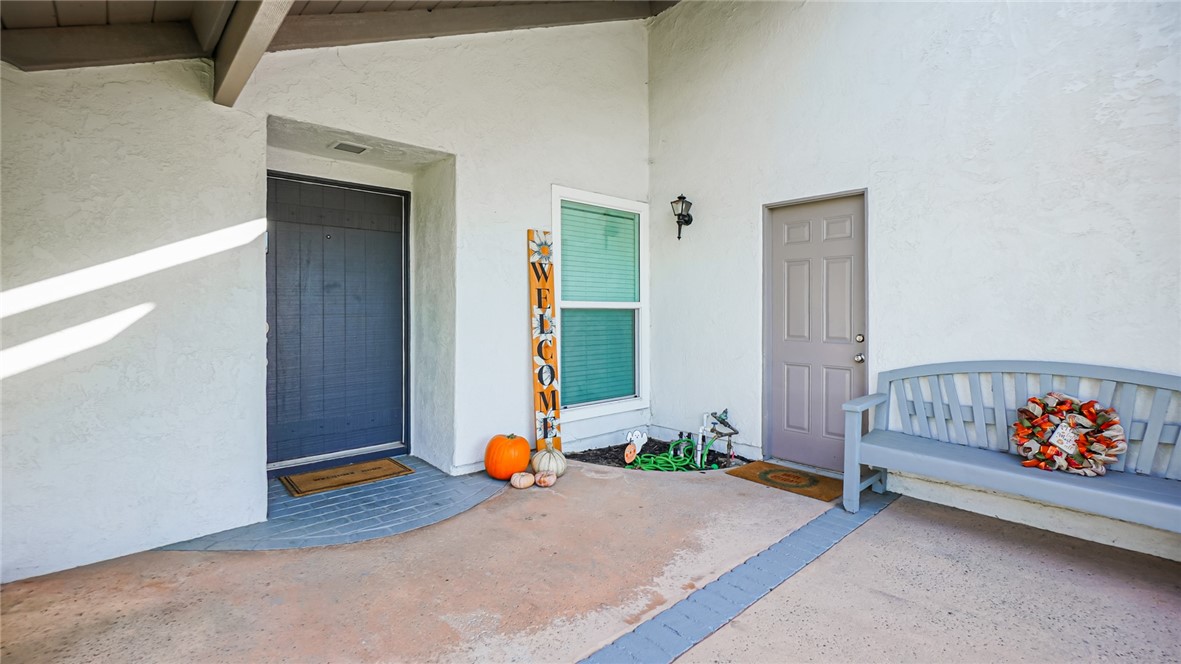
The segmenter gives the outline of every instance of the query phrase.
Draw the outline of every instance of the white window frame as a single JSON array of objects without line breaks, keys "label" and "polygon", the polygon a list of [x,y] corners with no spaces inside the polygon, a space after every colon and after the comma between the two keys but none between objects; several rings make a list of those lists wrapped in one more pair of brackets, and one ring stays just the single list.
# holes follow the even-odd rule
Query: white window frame
[{"label": "white window frame", "polygon": [[647,203],[594,193],[557,185],[552,185],[552,210],[551,210],[555,265],[555,317],[558,334],[559,386],[564,385],[563,368],[560,362],[562,347],[562,333],[561,314],[564,304],[561,289],[561,235],[562,201],[570,201],[633,213],[639,216],[639,301],[635,303],[571,301],[568,308],[591,309],[635,309],[637,333],[635,354],[636,396],[572,406],[563,406],[560,416],[562,422],[572,422],[650,408],[649,389],[650,327],[649,284],[649,207]]}]

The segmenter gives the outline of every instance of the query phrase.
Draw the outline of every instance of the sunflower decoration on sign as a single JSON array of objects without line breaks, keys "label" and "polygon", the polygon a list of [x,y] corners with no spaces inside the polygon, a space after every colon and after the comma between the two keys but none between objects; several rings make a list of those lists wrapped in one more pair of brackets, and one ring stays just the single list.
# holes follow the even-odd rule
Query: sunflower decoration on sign
[{"label": "sunflower decoration on sign", "polygon": [[1043,397],[1031,397],[1023,408],[1017,409],[1018,417],[1011,440],[1026,459],[1021,465],[1050,471],[1059,470],[1078,475],[1091,476],[1104,475],[1106,465],[1117,461],[1117,456],[1127,451],[1127,438],[1116,412],[1110,408],[1100,408],[1096,400],[1083,402],[1078,398],[1051,391]]},{"label": "sunflower decoration on sign", "polygon": [[552,262],[553,254],[553,246],[551,233],[539,233],[532,235],[528,241],[528,245],[530,258],[530,262],[548,264]]}]

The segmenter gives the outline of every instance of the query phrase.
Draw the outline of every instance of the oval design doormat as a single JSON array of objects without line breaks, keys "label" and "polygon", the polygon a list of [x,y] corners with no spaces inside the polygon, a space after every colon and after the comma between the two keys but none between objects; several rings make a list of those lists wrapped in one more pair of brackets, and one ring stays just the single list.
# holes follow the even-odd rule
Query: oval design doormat
[{"label": "oval design doormat", "polygon": [[278,479],[293,497],[300,497],[337,489],[359,485],[414,473],[413,469],[393,459],[384,458],[354,463],[326,469],[283,476]]},{"label": "oval design doormat", "polygon": [[841,496],[843,490],[842,481],[762,461],[758,461],[725,471],[727,474],[775,488],[788,491],[827,502]]}]

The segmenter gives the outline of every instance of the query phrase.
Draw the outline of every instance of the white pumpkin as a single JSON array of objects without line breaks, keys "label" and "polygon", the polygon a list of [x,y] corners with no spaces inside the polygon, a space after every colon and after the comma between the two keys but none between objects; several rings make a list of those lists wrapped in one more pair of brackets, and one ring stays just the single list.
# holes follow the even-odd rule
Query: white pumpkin
[{"label": "white pumpkin", "polygon": [[551,440],[546,440],[546,448],[535,453],[532,459],[532,467],[535,473],[552,472],[558,477],[562,476],[567,470],[567,461],[564,455],[561,451],[554,448]]}]

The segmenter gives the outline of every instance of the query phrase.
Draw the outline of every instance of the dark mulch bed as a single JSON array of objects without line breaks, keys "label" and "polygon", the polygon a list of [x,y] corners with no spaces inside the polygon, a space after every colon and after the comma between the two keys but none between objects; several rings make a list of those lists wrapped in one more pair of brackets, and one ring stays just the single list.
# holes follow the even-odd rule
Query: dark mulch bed
[{"label": "dark mulch bed", "polygon": [[[624,453],[627,443],[618,445],[565,454],[566,458],[600,465],[625,468]],[[749,459],[736,455],[731,464],[731,460],[725,453],[725,442],[721,440],[715,442],[715,446],[720,446],[722,450],[711,449],[707,456],[705,467],[709,468],[716,463],[719,468],[726,468],[751,463]],[[671,442],[654,439],[649,439],[642,449],[640,454],[660,454],[665,453],[669,450]]]}]

